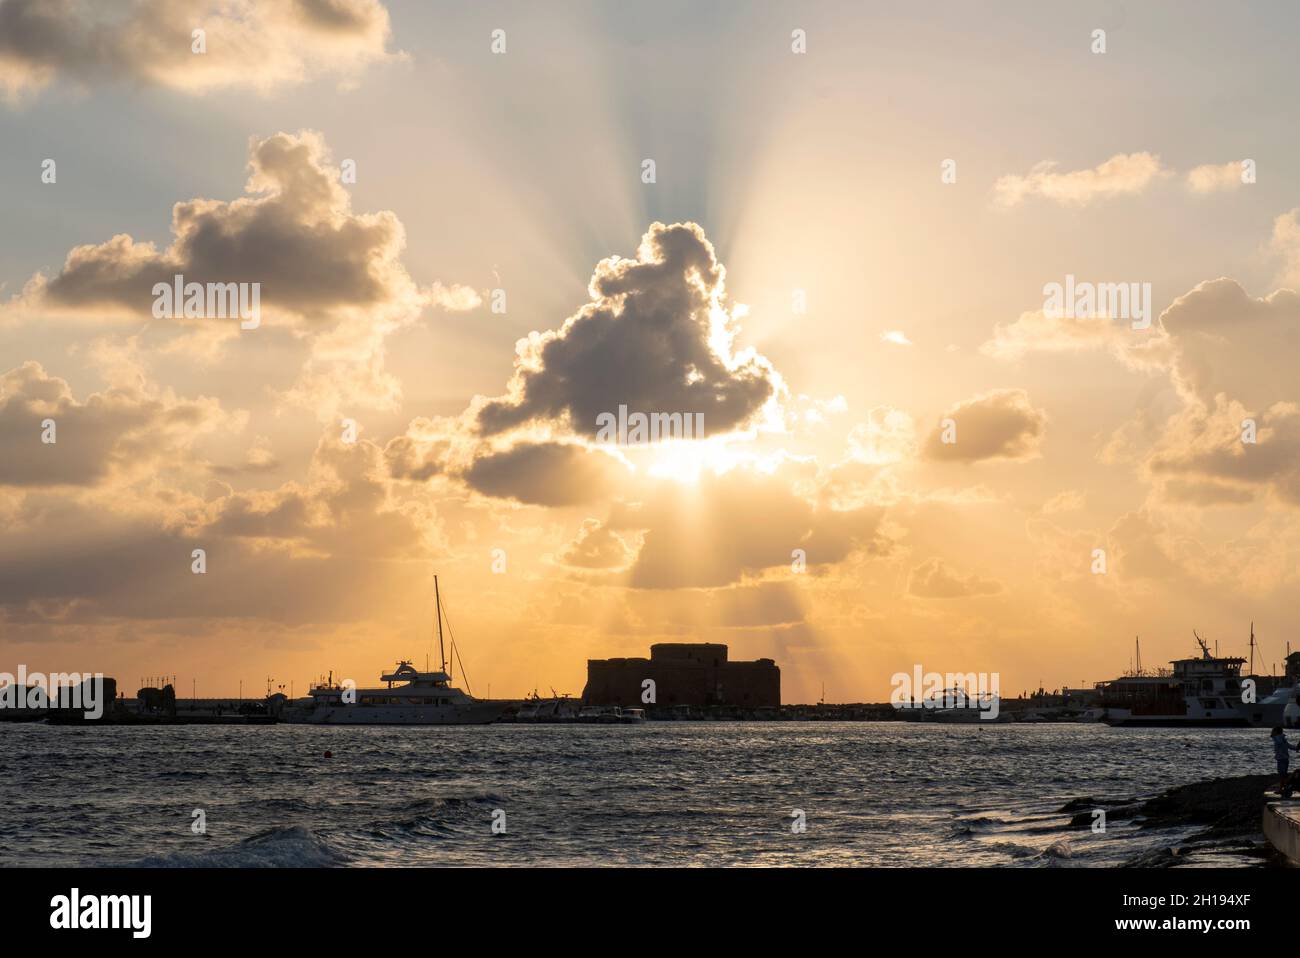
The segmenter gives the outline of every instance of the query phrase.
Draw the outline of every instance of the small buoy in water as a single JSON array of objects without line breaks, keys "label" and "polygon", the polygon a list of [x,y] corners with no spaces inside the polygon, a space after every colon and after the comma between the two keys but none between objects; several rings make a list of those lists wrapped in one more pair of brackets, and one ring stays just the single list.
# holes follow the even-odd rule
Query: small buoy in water
[{"label": "small buoy in water", "polygon": [[328,750],[324,752],[324,756],[322,757],[328,758],[332,758],[332,752]]}]

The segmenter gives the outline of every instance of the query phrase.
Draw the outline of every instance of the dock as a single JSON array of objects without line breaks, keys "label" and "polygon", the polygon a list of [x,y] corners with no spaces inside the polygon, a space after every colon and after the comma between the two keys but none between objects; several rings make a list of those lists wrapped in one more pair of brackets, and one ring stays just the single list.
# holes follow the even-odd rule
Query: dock
[{"label": "dock", "polygon": [[1300,799],[1284,799],[1271,800],[1266,804],[1263,814],[1263,831],[1270,844],[1293,865],[1300,865]]}]

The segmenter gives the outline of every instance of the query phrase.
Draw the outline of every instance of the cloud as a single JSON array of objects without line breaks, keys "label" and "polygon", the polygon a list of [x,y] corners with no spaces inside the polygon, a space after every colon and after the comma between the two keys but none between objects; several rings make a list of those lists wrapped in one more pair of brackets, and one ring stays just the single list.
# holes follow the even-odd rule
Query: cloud
[{"label": "cloud", "polygon": [[748,425],[783,387],[770,363],[751,349],[733,353],[737,312],[728,309],[724,271],[702,229],[693,223],[670,225],[654,223],[643,237],[635,259],[612,257],[599,262],[588,289],[593,300],[567,319],[560,329],[533,334],[518,343],[514,374],[507,396],[486,402],[478,412],[478,427],[489,436],[536,421],[560,421],[579,436],[595,437],[598,416],[626,406],[630,413],[703,413],[706,434],[715,435]]},{"label": "cloud", "polygon": [[[216,399],[181,399],[169,390],[116,386],[78,401],[66,381],[49,375],[39,363],[30,360],[0,376],[0,486],[90,486],[124,480],[193,461],[192,446],[196,439],[221,429],[237,430],[243,426],[243,417],[225,414]],[[53,419],[55,443],[42,442],[43,422]]]},{"label": "cloud", "polygon": [[[262,540],[197,532],[147,516],[117,511],[101,503],[33,494],[0,543],[0,622],[7,636],[16,623],[39,623],[41,639],[52,637],[60,625],[88,623],[127,623],[153,631],[149,624],[169,620],[208,624],[179,629],[177,640],[196,641],[219,622],[259,620],[282,625],[319,624],[372,620],[401,595],[423,588],[426,570],[407,556],[296,554],[280,548],[264,548]],[[207,574],[193,575],[191,553],[194,548],[206,549]],[[359,522],[352,531],[365,534],[367,525]]]},{"label": "cloud", "polygon": [[420,442],[408,434],[392,438],[384,447],[384,455],[390,474],[394,479],[420,482],[428,480],[445,472],[448,444],[442,442],[430,444]]},{"label": "cloud", "polygon": [[1241,505],[1254,501],[1254,493],[1249,489],[1220,482],[1179,479],[1171,479],[1162,485],[1162,500],[1167,503],[1191,505],[1199,507],[1223,505]]},{"label": "cloud", "polygon": [[606,525],[613,530],[643,533],[643,541],[627,583],[634,588],[657,589],[718,587],[740,581],[743,577],[779,567],[790,568],[795,548],[804,550],[809,570],[837,563],[857,551],[884,553],[890,545],[879,533],[884,510],[878,507],[838,510],[812,503],[792,490],[791,476],[740,468],[718,475],[703,473],[697,486],[686,487],[670,482],[660,483],[641,502],[616,504]]},{"label": "cloud", "polygon": [[1178,387],[1206,405],[1213,405],[1216,394],[1223,393],[1258,412],[1281,400],[1300,400],[1295,374],[1294,348],[1300,329],[1300,293],[1284,289],[1261,298],[1251,297],[1236,280],[1222,278],[1201,283],[1177,299],[1159,318],[1176,351],[1174,374]]},{"label": "cloud", "polygon": [[1082,510],[1086,503],[1086,496],[1078,490],[1071,489],[1062,491],[1053,496],[1044,503],[1041,510],[1044,515]]},{"label": "cloud", "polygon": [[477,457],[461,476],[470,487],[483,494],[501,498],[512,498],[522,503],[555,507],[571,506],[607,498],[618,489],[629,474],[627,467],[611,455],[577,444],[554,442],[522,442],[504,451],[486,453]]},{"label": "cloud", "polygon": [[[419,310],[423,297],[398,259],[406,241],[402,224],[392,212],[353,214],[349,195],[340,182],[322,136],[312,130],[296,134],[282,133],[250,142],[248,196],[230,202],[200,199],[179,202],[172,208],[172,244],[163,250],[122,233],[103,243],[74,247],[61,270],[50,279],[39,273],[27,284],[22,297],[28,307],[56,313],[117,313],[142,318],[152,316],[155,283],[171,284],[178,273],[189,283],[261,283],[261,306],[310,326],[333,325],[356,312],[380,309]],[[228,322],[205,318],[202,323]]]},{"label": "cloud", "polygon": [[847,436],[848,458],[856,462],[877,465],[893,464],[913,456],[915,452],[915,430],[913,420],[905,412],[889,406],[877,406],[869,410],[866,421],[854,425]]},{"label": "cloud", "polygon": [[[311,352],[297,382],[282,396],[291,404],[316,411],[323,422],[334,418],[341,405],[393,409],[400,399],[400,384],[385,369],[384,339],[393,331],[416,322],[425,306],[472,308],[478,301],[477,293],[460,286],[419,288],[399,259],[406,243],[404,228],[393,212],[355,213],[320,134],[306,129],[296,134],[282,133],[251,141],[247,195],[230,202],[198,198],[174,204],[171,245],[162,250],[121,233],[106,242],[72,248],[61,270],[50,278],[38,272],[4,311],[17,316],[83,317],[95,323],[116,316],[217,338],[266,336],[268,327],[282,326],[310,339]],[[152,319],[156,283],[171,287],[177,274],[187,283],[259,284],[262,327],[239,331],[237,318]]]},{"label": "cloud", "polygon": [[[190,639],[223,620],[256,619],[285,624],[374,620],[403,595],[424,587],[429,557],[443,552],[438,518],[426,503],[398,500],[386,478],[381,448],[363,440],[349,445],[327,438],[316,446],[304,482],[288,482],[274,489],[237,492],[221,481],[209,480],[204,498],[185,492],[185,482],[141,480],[137,487],[75,490],[29,488],[5,510],[6,534],[0,538],[0,620],[6,625],[41,622],[47,631],[62,623],[180,620],[205,620],[208,625],[183,629]],[[191,573],[191,552],[198,547],[206,551],[207,574]]]},{"label": "cloud", "polygon": [[995,325],[993,336],[979,347],[982,354],[996,359],[1012,361],[1021,359],[1032,353],[1062,353],[1104,349],[1134,368],[1164,367],[1168,362],[1167,344],[1160,329],[1153,325],[1151,330],[1134,331],[1128,321],[1119,321],[1103,316],[1073,317],[1065,315],[1053,315],[1037,310],[1023,313],[1013,323]]},{"label": "cloud", "polygon": [[890,330],[880,334],[880,341],[896,345],[908,346],[914,345],[902,330]]},{"label": "cloud", "polygon": [[1275,218],[1270,243],[1270,251],[1283,262],[1277,280],[1280,285],[1300,288],[1300,207]]},{"label": "cloud", "polygon": [[281,467],[280,461],[275,457],[268,437],[258,435],[246,452],[242,461],[236,465],[216,464],[211,467],[213,474],[227,476],[255,474],[273,472]]},{"label": "cloud", "polygon": [[297,555],[362,558],[413,558],[430,553],[428,537],[435,526],[430,513],[418,504],[403,505],[393,498],[382,448],[364,439],[347,444],[333,437],[320,440],[313,454],[306,483],[289,482],[273,490],[231,491],[208,501],[205,518],[197,524],[196,536],[275,541]]},{"label": "cloud", "polygon": [[1128,579],[1149,580],[1160,585],[1177,583],[1186,579],[1186,570],[1174,557],[1190,561],[1189,546],[1200,547],[1194,540],[1177,538],[1146,509],[1122,515],[1108,532],[1108,540],[1113,559],[1113,570]]},{"label": "cloud", "polygon": [[1186,174],[1186,186],[1193,192],[1203,194],[1222,191],[1234,190],[1244,185],[1243,177],[1244,161],[1234,161],[1219,165],[1209,164],[1197,166]]},{"label": "cloud", "polygon": [[909,579],[908,594],[921,598],[946,599],[991,595],[1003,590],[999,583],[972,575],[964,577],[950,570],[941,558],[933,557],[926,560],[912,570]]},{"label": "cloud", "polygon": [[[1247,408],[1220,395],[1209,409],[1195,402],[1167,423],[1165,431],[1144,463],[1150,475],[1166,480],[1163,490],[1166,500],[1201,505],[1238,504],[1252,500],[1256,492],[1267,489],[1293,506],[1300,506],[1300,404],[1281,402],[1251,416]],[[1243,442],[1243,423],[1249,418],[1256,422],[1256,442]]]},{"label": "cloud", "polygon": [[1068,206],[1083,207],[1097,199],[1141,193],[1154,181],[1169,174],[1156,155],[1145,152],[1127,154],[1117,154],[1092,169],[1058,172],[1058,162],[1044,161],[1037,164],[1025,175],[1010,174],[999,178],[994,185],[995,203],[1004,208],[1014,207],[1031,198],[1038,197]]},{"label": "cloud", "polygon": [[960,403],[945,412],[943,418],[953,420],[955,424],[955,441],[944,442],[945,428],[942,423],[936,426],[924,442],[921,452],[923,457],[935,461],[973,462],[996,459],[1023,460],[1035,457],[1041,444],[1047,416],[1032,406],[1024,389],[999,389],[978,395]]},{"label": "cloud", "polygon": [[597,520],[589,518],[584,521],[576,539],[560,554],[559,561],[566,565],[589,570],[619,570],[629,565],[636,553],[623,538]]},{"label": "cloud", "polygon": [[[1237,281],[1221,278],[1201,283],[1175,301],[1160,317],[1169,357],[1169,371],[1180,405],[1158,425],[1136,420],[1118,432],[1110,447],[1131,446],[1146,438],[1145,449],[1130,450],[1159,485],[1160,498],[1166,503],[1196,506],[1242,504],[1265,492],[1290,505],[1300,505],[1300,388],[1294,376],[1294,348],[1300,332],[1300,293],[1280,289],[1265,297],[1251,297]],[[1252,428],[1255,442],[1247,441]]]},{"label": "cloud", "polygon": [[789,581],[768,581],[752,585],[736,586],[713,592],[719,624],[726,628],[767,628],[804,622],[805,614],[798,592]]},{"label": "cloud", "polygon": [[[194,94],[227,87],[267,92],[281,85],[300,83],[320,75],[336,75],[346,86],[368,65],[395,57],[386,50],[390,34],[389,14],[379,0],[135,0],[125,5],[84,0],[0,0],[0,90],[11,102],[64,76],[83,89],[106,82],[152,85]],[[204,29],[206,52],[194,53],[193,30]]]}]

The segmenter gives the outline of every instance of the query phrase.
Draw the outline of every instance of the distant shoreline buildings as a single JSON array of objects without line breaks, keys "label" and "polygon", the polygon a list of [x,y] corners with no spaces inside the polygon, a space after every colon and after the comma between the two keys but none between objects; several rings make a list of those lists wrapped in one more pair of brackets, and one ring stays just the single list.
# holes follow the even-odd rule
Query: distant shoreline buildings
[{"label": "distant shoreline buildings", "polygon": [[733,707],[748,709],[781,707],[780,670],[771,658],[751,661],[729,661],[727,645],[710,643],[660,643],[651,646],[649,658],[588,659],[588,676],[582,699],[583,705],[612,706],[652,709]]}]

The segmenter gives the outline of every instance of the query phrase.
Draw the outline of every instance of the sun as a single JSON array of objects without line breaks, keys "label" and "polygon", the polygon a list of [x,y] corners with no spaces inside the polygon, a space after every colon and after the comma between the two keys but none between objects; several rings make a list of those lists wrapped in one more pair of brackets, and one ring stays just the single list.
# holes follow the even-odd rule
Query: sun
[{"label": "sun", "polygon": [[635,463],[645,474],[654,478],[670,480],[685,484],[697,484],[703,474],[721,475],[736,468],[757,463],[761,459],[752,452],[741,448],[727,436],[702,440],[671,440],[644,447],[644,455],[641,461]]}]

